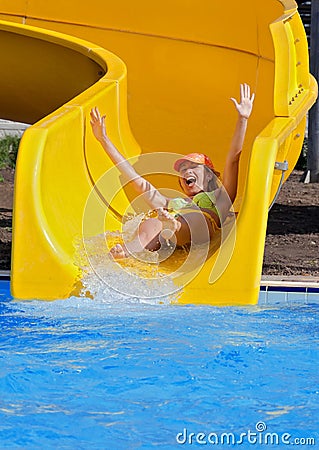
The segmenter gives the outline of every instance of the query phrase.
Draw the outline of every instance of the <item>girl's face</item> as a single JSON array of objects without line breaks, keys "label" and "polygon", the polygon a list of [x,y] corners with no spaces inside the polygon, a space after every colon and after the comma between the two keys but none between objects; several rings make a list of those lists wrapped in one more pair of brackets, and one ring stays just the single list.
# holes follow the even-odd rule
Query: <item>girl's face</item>
[{"label": "girl's face", "polygon": [[195,163],[190,161],[186,161],[181,164],[179,169],[180,179],[180,183],[183,190],[187,196],[192,197],[198,193],[204,191],[208,191],[208,186],[214,174],[211,174],[206,170],[204,165]]}]

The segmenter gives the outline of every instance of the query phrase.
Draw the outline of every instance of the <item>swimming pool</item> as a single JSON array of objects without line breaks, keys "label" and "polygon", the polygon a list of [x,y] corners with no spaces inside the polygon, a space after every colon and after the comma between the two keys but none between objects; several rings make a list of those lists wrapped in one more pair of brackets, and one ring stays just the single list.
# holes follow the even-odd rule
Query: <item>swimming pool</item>
[{"label": "swimming pool", "polygon": [[318,381],[318,328],[319,298],[315,293],[306,297],[300,293],[283,299],[271,294],[261,293],[260,305],[255,307],[225,308],[142,303],[115,297],[88,299],[73,298],[54,302],[33,301],[15,302],[9,297],[9,281],[1,281],[0,286],[1,335],[0,418],[0,448],[51,449],[167,449],[200,447],[285,448],[291,443],[306,448],[319,448],[318,423],[319,386]]}]

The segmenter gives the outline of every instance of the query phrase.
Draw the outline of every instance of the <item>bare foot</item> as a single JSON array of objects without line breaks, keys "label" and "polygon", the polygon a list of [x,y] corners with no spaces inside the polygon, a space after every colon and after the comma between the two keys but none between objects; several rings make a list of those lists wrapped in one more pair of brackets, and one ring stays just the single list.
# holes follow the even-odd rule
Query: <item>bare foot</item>
[{"label": "bare foot", "polygon": [[166,240],[171,239],[175,232],[179,230],[181,226],[180,222],[171,214],[165,209],[163,208],[158,208],[157,211],[158,215],[158,219],[162,222],[163,230],[162,228],[161,236]]},{"label": "bare foot", "polygon": [[120,244],[115,244],[110,250],[110,256],[114,259],[121,259],[126,258],[128,257],[128,253],[125,248],[125,247]]}]

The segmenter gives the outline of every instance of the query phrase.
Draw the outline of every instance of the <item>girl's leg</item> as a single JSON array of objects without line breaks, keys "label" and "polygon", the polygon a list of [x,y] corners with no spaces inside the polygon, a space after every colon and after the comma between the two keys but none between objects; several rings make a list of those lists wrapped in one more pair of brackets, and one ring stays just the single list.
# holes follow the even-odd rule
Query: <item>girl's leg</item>
[{"label": "girl's leg", "polygon": [[[151,218],[146,220],[140,224],[136,237],[124,246],[118,244],[111,248],[110,252],[114,259],[126,258],[131,253],[139,253],[146,249],[152,251],[158,250],[161,246],[159,237],[163,230],[170,232],[176,236],[176,244],[179,246],[189,245],[191,242],[195,244],[201,244],[208,243],[214,231],[211,221],[199,212],[192,212],[179,217],[176,220],[173,216],[159,215],[161,219],[155,218]],[[166,239],[165,234],[162,238]],[[171,221],[171,226],[168,225]]]},{"label": "girl's leg", "polygon": [[181,223],[180,229],[176,231],[175,235],[177,240],[177,246],[183,246],[188,245],[192,243],[197,245],[209,243],[214,232],[217,227],[213,227],[212,222],[203,214],[199,212],[191,212],[183,215],[177,219]]},{"label": "girl's leg", "polygon": [[175,243],[180,246],[189,245],[191,242],[195,244],[202,244],[210,242],[211,237],[217,227],[217,223],[213,225],[213,220],[205,216],[199,209],[194,212],[188,212],[176,218],[166,210],[161,207],[158,211],[158,217],[162,222],[163,226],[161,236],[165,239],[171,239],[174,234],[175,236]]},{"label": "girl's leg", "polygon": [[162,222],[156,218],[149,218],[142,222],[139,227],[136,237],[134,239],[123,246],[119,243],[110,249],[110,252],[114,259],[119,259],[127,257],[131,253],[137,253],[141,252],[146,249],[153,251],[159,249],[160,245],[159,236],[162,230]]}]

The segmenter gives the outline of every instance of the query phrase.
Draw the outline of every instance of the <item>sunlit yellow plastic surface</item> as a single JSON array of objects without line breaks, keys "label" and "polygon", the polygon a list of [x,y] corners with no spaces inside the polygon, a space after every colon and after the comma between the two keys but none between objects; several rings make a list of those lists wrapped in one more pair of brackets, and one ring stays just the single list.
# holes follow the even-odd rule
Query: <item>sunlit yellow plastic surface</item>
[{"label": "sunlit yellow plastic surface", "polygon": [[[230,0],[226,3],[215,0],[162,2],[157,10],[151,2],[122,0],[115,2],[95,0],[94,6],[72,0],[14,2],[0,0],[0,17],[13,23],[2,24],[0,45],[7,70],[1,72],[1,117],[35,124],[25,133],[19,152],[16,180],[12,280],[13,295],[24,298],[54,298],[67,297],[75,290],[81,274],[74,261],[75,241],[81,236],[83,211],[93,183],[110,167],[110,163],[92,137],[87,120],[89,109],[96,104],[107,115],[109,132],[115,143],[126,156],[157,152],[186,153],[199,150],[210,155],[218,169],[222,171],[237,116],[229,97],[238,97],[240,82],[248,82],[256,93],[255,108],[251,118],[241,161],[238,196],[235,205],[238,214],[235,245],[231,260],[220,278],[212,280],[213,258],[209,259],[198,276],[185,287],[179,301],[185,303],[230,304],[254,304],[258,299],[268,208],[279,186],[281,172],[274,169],[274,162],[288,160],[287,178],[298,158],[303,141],[306,113],[316,99],[317,91],[316,83],[309,73],[307,42],[295,2],[291,0],[242,1]],[[126,196],[119,194],[116,209],[122,214],[128,206]],[[115,214],[109,216],[108,227],[115,230],[121,226]],[[43,28],[42,34],[33,28],[14,26],[13,21]],[[96,209],[98,217],[105,206],[97,194]],[[120,187],[120,180],[114,177],[112,188]],[[133,134],[127,122],[126,100],[128,96],[128,116]],[[92,234],[98,231],[92,219]],[[56,31],[74,36],[60,36]],[[176,182],[169,187],[177,188]]]}]

